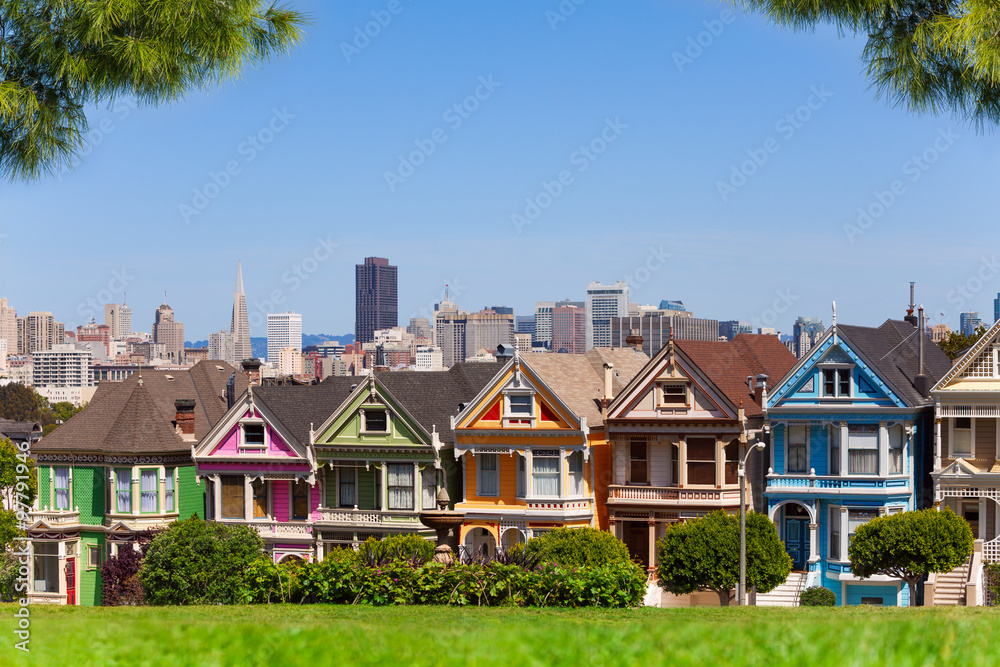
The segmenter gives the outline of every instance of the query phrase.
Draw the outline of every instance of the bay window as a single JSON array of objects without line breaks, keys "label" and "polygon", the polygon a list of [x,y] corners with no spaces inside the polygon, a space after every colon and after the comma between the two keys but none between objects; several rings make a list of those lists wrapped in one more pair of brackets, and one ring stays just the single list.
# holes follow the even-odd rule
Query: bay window
[{"label": "bay window", "polygon": [[550,450],[534,450],[532,454],[532,484],[534,496],[543,496],[558,497],[560,493],[560,452],[556,449]]},{"label": "bay window", "polygon": [[142,513],[154,513],[158,511],[158,494],[157,469],[144,469],[140,471],[140,508]]},{"label": "bay window", "polygon": [[877,512],[873,510],[849,510],[848,515],[848,544],[858,528],[877,516]]},{"label": "bay window", "polygon": [[808,465],[807,454],[807,427],[804,425],[790,425],[787,430],[788,434],[788,440],[786,448],[786,454],[787,458],[786,467],[786,473],[803,473],[807,472]]},{"label": "bay window", "polygon": [[33,591],[43,593],[59,593],[59,567],[58,542],[46,542],[32,541],[31,546],[33,553],[33,576],[34,582]]},{"label": "bay window", "polygon": [[116,508],[118,513],[132,513],[132,494],[131,483],[132,471],[129,469],[120,469],[116,471]]},{"label": "bay window", "polygon": [[858,425],[849,427],[848,438],[848,460],[849,474],[878,474],[878,425]]},{"label": "bay window", "polygon": [[724,482],[728,485],[739,483],[738,476],[738,470],[740,453],[738,440],[733,442],[726,446],[724,451],[725,457]]},{"label": "bay window", "polygon": [[387,464],[388,497],[388,508],[392,510],[414,510],[414,467],[412,463],[404,463],[400,464]]},{"label": "bay window", "polygon": [[716,439],[704,437],[690,437],[686,439],[687,463],[687,483],[693,485],[716,485]]},{"label": "bay window", "polygon": [[437,509],[436,499],[437,485],[437,469],[429,464],[422,470],[422,508],[426,510],[433,510]]},{"label": "bay window", "polygon": [[67,467],[54,468],[53,484],[54,492],[54,509],[61,510],[66,510],[70,509],[70,479],[68,466]]},{"label": "bay window", "polygon": [[498,459],[498,454],[480,454],[476,456],[477,474],[477,496],[499,496],[499,490]]},{"label": "bay window", "polygon": [[568,458],[570,491],[570,495],[575,496],[584,496],[584,463],[582,451],[573,451]]},{"label": "bay window", "polygon": [[841,428],[838,426],[829,426],[829,473],[832,475],[839,475],[841,470]]},{"label": "bay window", "polygon": [[164,511],[168,512],[172,512],[176,510],[175,501],[175,481],[174,477],[175,473],[175,468],[166,468],[165,473],[164,504]]}]

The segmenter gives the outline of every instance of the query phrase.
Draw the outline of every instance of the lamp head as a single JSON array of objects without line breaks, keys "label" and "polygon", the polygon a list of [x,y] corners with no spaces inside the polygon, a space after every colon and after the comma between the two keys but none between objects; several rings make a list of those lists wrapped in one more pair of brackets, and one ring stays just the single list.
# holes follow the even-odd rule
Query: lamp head
[{"label": "lamp head", "polygon": [[757,450],[764,450],[766,446],[766,443],[762,441],[758,441],[755,446]]}]

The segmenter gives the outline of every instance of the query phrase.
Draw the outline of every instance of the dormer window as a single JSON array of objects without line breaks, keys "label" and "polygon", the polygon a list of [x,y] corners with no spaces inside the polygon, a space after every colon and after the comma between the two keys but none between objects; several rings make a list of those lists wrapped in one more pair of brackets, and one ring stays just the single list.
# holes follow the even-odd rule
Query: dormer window
[{"label": "dormer window", "polygon": [[671,408],[682,409],[690,406],[690,402],[689,389],[687,383],[677,382],[667,382],[660,385],[660,406],[664,408]]},{"label": "dormer window", "polygon": [[532,411],[532,397],[529,395],[515,395],[510,397],[510,412],[512,416],[530,416]]},{"label": "dormer window", "polygon": [[263,448],[265,445],[265,432],[263,424],[243,424],[244,446],[253,447],[258,447]]},{"label": "dormer window", "polygon": [[506,424],[525,425],[529,425],[533,424],[535,415],[534,394],[527,392],[514,392],[505,394],[505,402],[504,421]]},{"label": "dormer window", "polygon": [[852,369],[848,367],[841,368],[825,368],[821,370],[822,376],[822,397],[851,397],[851,373]]},{"label": "dormer window", "polygon": [[388,431],[388,422],[387,411],[383,409],[365,409],[363,413],[364,417],[364,431],[372,433],[384,433]]}]

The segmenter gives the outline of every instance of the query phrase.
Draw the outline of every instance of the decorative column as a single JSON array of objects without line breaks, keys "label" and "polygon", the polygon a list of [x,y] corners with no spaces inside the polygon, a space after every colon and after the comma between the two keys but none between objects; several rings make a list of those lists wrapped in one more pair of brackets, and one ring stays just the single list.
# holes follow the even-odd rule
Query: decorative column
[{"label": "decorative column", "polygon": [[879,422],[878,441],[878,474],[885,477],[888,473],[888,432],[886,422]]},{"label": "decorative column", "polygon": [[679,455],[678,465],[680,469],[678,478],[679,486],[683,487],[687,486],[687,471],[686,467],[687,461],[686,440],[685,436],[678,439]]},{"label": "decorative column", "polygon": [[649,537],[648,538],[648,557],[649,569],[652,570],[656,568],[656,548],[655,544],[656,540],[656,524],[655,519],[651,516],[648,522]]},{"label": "decorative column", "polygon": [[[818,516],[817,517],[817,521],[809,524],[810,534],[810,549],[809,562],[811,563],[819,561],[820,559],[818,552],[819,540],[818,532],[819,528]],[[819,511],[817,510],[817,515]]]},{"label": "decorative column", "polygon": [[849,527],[849,510],[845,507],[841,507],[840,544],[841,542],[840,559],[842,561],[848,561],[848,551],[849,541],[848,537]]},{"label": "decorative column", "polygon": [[380,487],[381,491],[380,506],[383,512],[387,511],[387,495],[388,491],[387,478],[387,465],[384,461],[379,464],[380,476]]},{"label": "decorative column", "polygon": [[422,509],[422,476],[417,462],[413,462],[414,490],[414,511]]},{"label": "decorative column", "polygon": [[212,493],[213,497],[212,499],[214,510],[214,520],[218,521],[222,519],[221,510],[221,490],[220,475],[212,475]]},{"label": "decorative column", "polygon": [[715,456],[715,469],[716,475],[715,484],[717,489],[721,489],[724,483],[725,463],[725,458],[723,448],[724,444],[721,438],[716,437]]},{"label": "decorative column", "polygon": [[840,449],[841,463],[840,472],[841,476],[849,476],[849,431],[846,422],[842,422],[840,429]]},{"label": "decorative column", "polygon": [[252,508],[252,487],[249,475],[244,475],[244,520],[248,521],[253,519]]},{"label": "decorative column", "polygon": [[[934,436],[934,471],[936,472],[941,470],[942,447],[941,436],[941,423],[942,421],[940,417],[935,417]],[[938,403],[935,407],[935,410],[939,415],[940,411],[940,404]]]}]

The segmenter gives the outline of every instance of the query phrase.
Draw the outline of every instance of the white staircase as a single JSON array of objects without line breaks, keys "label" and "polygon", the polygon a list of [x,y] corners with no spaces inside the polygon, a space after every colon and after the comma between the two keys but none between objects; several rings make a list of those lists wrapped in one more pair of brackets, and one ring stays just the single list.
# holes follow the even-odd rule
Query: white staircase
[{"label": "white staircase", "polygon": [[966,586],[969,575],[970,561],[967,561],[951,572],[937,573],[934,587],[933,606],[957,606],[966,604]]},{"label": "white staircase", "polygon": [[805,587],[808,573],[802,572],[791,572],[785,582],[773,590],[767,593],[758,593],[756,596],[756,606],[771,606],[790,607],[799,606],[799,596]]}]

